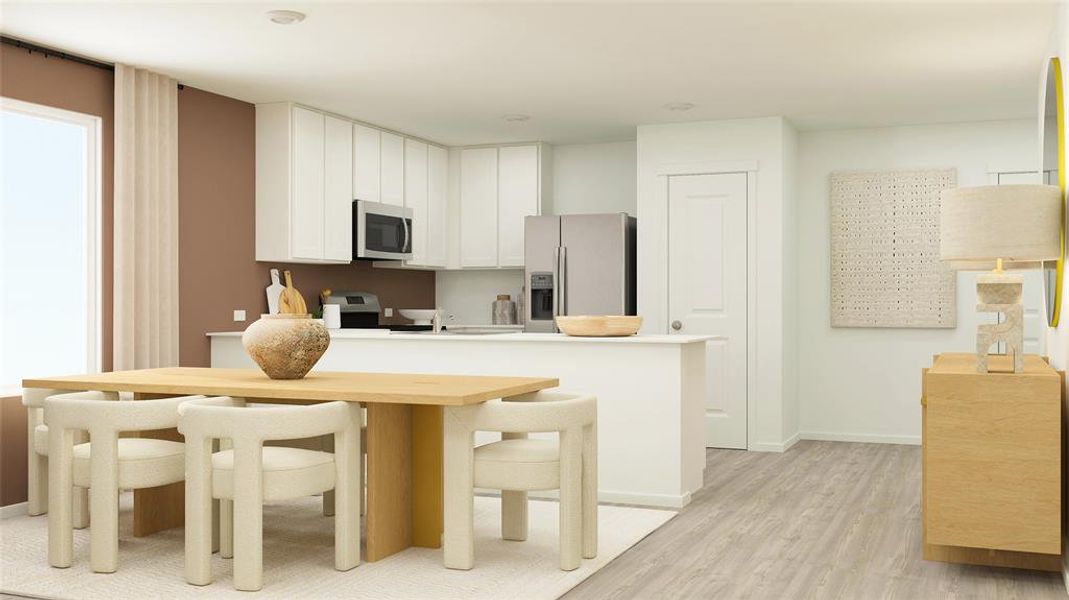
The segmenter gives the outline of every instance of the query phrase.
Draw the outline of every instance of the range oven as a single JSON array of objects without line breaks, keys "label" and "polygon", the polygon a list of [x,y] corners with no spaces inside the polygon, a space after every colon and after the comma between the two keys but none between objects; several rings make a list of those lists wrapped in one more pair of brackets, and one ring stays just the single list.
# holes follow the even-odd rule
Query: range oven
[{"label": "range oven", "polygon": [[388,204],[359,200],[353,202],[353,259],[403,260],[412,258],[412,209]]}]

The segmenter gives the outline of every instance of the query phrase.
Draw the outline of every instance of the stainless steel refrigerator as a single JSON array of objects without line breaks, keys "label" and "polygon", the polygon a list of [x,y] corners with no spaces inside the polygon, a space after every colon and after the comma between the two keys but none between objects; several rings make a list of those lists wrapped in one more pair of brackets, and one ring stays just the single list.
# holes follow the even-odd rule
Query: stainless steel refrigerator
[{"label": "stainless steel refrigerator", "polygon": [[558,315],[636,315],[636,219],[624,213],[551,216],[528,216],[525,222],[525,261],[526,309],[525,332],[558,332],[553,318]]}]

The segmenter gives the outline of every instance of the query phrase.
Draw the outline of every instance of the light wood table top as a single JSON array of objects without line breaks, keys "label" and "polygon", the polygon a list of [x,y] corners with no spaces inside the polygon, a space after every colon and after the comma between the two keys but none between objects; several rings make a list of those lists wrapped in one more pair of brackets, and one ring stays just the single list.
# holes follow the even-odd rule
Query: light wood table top
[{"label": "light wood table top", "polygon": [[85,390],[158,394],[230,396],[261,399],[295,399],[315,401],[333,401],[338,400],[377,403],[419,405],[458,406],[477,404],[488,400],[519,395],[559,386],[558,379],[552,378],[337,372],[311,372],[305,378],[297,380],[273,380],[257,369],[236,369],[174,367],[28,379],[23,380],[23,387],[81,391]]}]

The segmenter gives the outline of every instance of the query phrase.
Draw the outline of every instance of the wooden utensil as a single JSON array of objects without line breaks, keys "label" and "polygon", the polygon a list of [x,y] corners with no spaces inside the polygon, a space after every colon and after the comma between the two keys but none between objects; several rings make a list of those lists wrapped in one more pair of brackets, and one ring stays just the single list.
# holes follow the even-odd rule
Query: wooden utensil
[{"label": "wooden utensil", "polygon": [[281,293],[279,299],[279,312],[285,314],[307,314],[307,308],[304,299],[298,290],[293,287],[291,275],[290,271],[286,270],[284,274],[286,285],[285,289]]}]

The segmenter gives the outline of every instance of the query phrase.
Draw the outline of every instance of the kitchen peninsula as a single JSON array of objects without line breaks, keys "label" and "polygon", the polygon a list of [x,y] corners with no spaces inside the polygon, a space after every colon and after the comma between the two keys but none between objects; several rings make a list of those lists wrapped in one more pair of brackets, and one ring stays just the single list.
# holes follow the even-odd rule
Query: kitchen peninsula
[{"label": "kitchen peninsula", "polygon": [[[338,371],[550,377],[559,379],[562,389],[593,393],[598,399],[599,501],[676,508],[684,507],[702,484],[705,463],[704,400],[706,386],[705,337],[678,335],[642,335],[618,338],[581,338],[555,334],[515,333],[484,335],[385,333],[362,330],[331,331],[331,345],[313,370]],[[242,347],[241,332],[211,332],[211,366],[218,368],[256,367]],[[491,434],[480,434],[479,444],[494,440]]]}]

